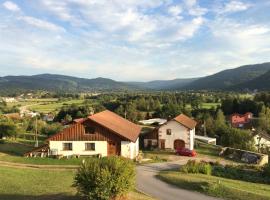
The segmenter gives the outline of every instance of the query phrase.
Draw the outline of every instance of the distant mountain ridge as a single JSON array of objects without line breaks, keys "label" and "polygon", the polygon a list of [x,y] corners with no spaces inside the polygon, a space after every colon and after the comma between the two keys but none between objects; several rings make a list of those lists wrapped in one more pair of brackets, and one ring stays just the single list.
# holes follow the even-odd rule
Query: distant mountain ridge
[{"label": "distant mountain ridge", "polygon": [[268,63],[257,64],[251,65],[247,65],[232,69],[224,70],[215,74],[199,78],[176,79],[172,80],[158,80],[146,82],[122,82],[100,77],[91,79],[69,76],[53,74],[42,74],[30,76],[8,76],[0,77],[0,92],[5,94],[20,91],[26,91],[43,90],[57,92],[80,92],[103,91],[122,91],[156,90],[201,90],[239,90],[248,89],[252,90],[256,89],[261,90],[270,90],[270,62]]},{"label": "distant mountain ridge", "polygon": [[128,82],[128,84],[129,84],[143,88],[151,89],[156,90],[169,90],[176,89],[180,87],[183,87],[189,84],[194,81],[200,79],[198,78],[185,78],[187,79],[182,79],[164,80],[157,80],[146,82]]},{"label": "distant mountain ridge", "polygon": [[74,92],[81,92],[101,90],[105,91],[106,90],[118,90],[135,89],[135,87],[122,82],[118,82],[110,79],[104,78],[96,78],[92,79],[80,78],[69,76],[60,75],[52,74],[38,74],[40,75],[26,76],[10,76],[0,77],[0,90],[7,90],[5,89],[14,90],[44,90],[51,91]]},{"label": "distant mountain ridge", "polygon": [[263,64],[259,64],[247,65],[236,68],[224,70],[215,74],[198,79],[183,87],[179,87],[178,89],[189,90],[235,90],[236,88],[241,89],[241,84],[247,83],[247,85],[245,85],[245,88],[249,88],[248,86],[248,82],[261,76],[268,72],[270,69],[270,63],[261,63]]}]

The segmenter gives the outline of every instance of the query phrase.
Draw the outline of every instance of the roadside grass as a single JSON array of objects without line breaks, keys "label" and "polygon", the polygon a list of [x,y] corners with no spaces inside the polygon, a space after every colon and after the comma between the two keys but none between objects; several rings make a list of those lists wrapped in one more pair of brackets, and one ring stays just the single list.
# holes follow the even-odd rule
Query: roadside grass
[{"label": "roadside grass", "polygon": [[147,150],[143,151],[143,157],[147,159],[152,159],[146,162],[146,163],[150,163],[167,162],[169,160],[169,156],[174,156],[175,154],[174,152],[168,151],[155,150],[151,151],[150,150]]},{"label": "roadside grass", "polygon": [[[6,167],[0,167],[0,200],[48,200],[52,199],[63,200],[75,200],[82,199],[76,195],[76,188],[73,187],[73,179],[75,174],[75,170],[52,170],[30,169],[18,169]],[[153,199],[133,190],[128,196],[130,200],[153,200]]]},{"label": "roadside grass", "polygon": [[256,199],[265,200],[270,200],[270,185],[254,183],[236,180],[212,176],[201,174],[187,174],[179,172],[173,171],[162,171],[156,176],[160,179],[170,184],[172,184],[185,189],[196,191],[212,196],[218,197],[226,199],[237,200],[252,200]]},{"label": "roadside grass", "polygon": [[[201,108],[206,109],[216,108],[215,109],[220,105],[222,104],[218,103],[202,103],[201,106]],[[189,109],[191,109],[191,107],[192,109],[191,104],[186,104],[186,108]]]}]

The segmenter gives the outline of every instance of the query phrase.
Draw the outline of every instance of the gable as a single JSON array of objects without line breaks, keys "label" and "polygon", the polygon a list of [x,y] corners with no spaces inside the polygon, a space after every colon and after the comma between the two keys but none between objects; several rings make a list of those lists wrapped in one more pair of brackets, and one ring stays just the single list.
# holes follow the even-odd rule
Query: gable
[{"label": "gable", "polygon": [[[78,123],[74,124],[69,127],[65,128],[64,130],[48,138],[47,141],[120,141],[118,142],[128,140],[124,138],[105,128],[101,126],[100,125],[90,121],[88,121],[83,123],[84,124]],[[95,131],[91,134],[86,134],[85,127],[87,126],[94,127]]]}]

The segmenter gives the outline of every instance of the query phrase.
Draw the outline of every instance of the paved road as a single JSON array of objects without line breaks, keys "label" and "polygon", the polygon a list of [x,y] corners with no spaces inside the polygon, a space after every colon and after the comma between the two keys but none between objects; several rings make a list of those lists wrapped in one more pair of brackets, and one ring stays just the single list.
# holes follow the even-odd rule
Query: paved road
[{"label": "paved road", "polygon": [[181,189],[177,187],[166,183],[156,178],[155,175],[161,170],[171,169],[175,168],[179,168],[179,166],[184,164],[186,163],[188,159],[186,160],[181,160],[174,162],[149,164],[140,166],[137,167],[137,188],[138,190],[155,198],[161,200],[217,200],[217,198],[211,197],[205,195],[200,193],[187,190]]}]

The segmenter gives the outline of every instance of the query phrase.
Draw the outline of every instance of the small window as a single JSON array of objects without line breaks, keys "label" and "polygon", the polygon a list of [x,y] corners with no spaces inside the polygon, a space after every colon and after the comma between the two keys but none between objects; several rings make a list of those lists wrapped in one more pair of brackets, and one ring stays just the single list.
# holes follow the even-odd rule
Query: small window
[{"label": "small window", "polygon": [[64,151],[68,151],[72,150],[72,143],[63,143],[63,149]]},{"label": "small window", "polygon": [[85,134],[94,134],[95,132],[95,127],[90,126],[86,126],[85,129]]},{"label": "small window", "polygon": [[85,150],[88,151],[95,151],[95,143],[85,143]]},{"label": "small window", "polygon": [[167,129],[166,131],[167,135],[171,135],[171,129]]}]

